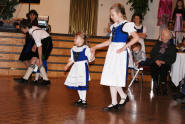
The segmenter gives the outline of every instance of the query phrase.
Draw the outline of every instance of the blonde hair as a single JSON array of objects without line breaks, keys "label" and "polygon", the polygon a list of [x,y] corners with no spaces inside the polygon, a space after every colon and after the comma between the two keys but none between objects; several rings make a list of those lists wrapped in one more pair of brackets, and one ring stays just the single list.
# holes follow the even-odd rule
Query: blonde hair
[{"label": "blonde hair", "polygon": [[76,36],[80,36],[83,40],[84,38],[84,45],[90,46],[90,45],[87,39],[88,38],[86,34],[85,36],[85,34],[81,32],[78,32],[74,35]]},{"label": "blonde hair", "polygon": [[115,10],[117,13],[121,13],[124,19],[126,19],[126,14],[125,9],[123,5],[119,3],[115,3],[115,4],[111,6],[110,10],[115,9]]}]

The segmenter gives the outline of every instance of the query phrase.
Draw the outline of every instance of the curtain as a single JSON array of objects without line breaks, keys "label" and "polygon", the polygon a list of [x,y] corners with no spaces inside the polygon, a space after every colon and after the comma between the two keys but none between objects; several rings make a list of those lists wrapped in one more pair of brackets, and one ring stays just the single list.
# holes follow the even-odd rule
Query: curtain
[{"label": "curtain", "polygon": [[76,33],[77,32],[82,32],[88,35],[92,35],[92,36],[96,35],[97,27],[97,18],[98,4],[98,0],[71,0],[70,5],[70,12],[69,29],[69,33],[72,34]]}]

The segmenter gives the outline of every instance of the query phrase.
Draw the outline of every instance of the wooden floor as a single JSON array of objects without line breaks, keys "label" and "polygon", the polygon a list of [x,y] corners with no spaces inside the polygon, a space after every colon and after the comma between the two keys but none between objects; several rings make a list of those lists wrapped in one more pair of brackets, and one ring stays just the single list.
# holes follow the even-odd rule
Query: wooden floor
[{"label": "wooden floor", "polygon": [[110,98],[109,91],[108,87],[106,87],[99,85],[99,81],[90,81],[90,88],[87,95],[89,107],[85,109],[73,106],[73,102],[78,99],[77,93],[75,91],[66,89],[64,85],[64,79],[51,79],[52,83],[49,87],[18,84],[14,82],[12,77],[7,78],[2,76],[0,79],[0,124],[185,124],[185,110],[181,108],[185,106],[177,103],[171,99],[171,93],[167,96],[152,96],[150,92],[150,83],[144,82],[142,88],[140,84],[134,84],[131,89],[127,91],[129,95],[131,100],[120,110],[116,112],[104,112],[102,108],[110,103]]}]

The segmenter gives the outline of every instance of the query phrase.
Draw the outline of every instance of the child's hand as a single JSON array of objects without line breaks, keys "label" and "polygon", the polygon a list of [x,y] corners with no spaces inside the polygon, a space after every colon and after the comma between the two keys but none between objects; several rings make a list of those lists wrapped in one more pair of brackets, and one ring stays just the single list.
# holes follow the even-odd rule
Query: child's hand
[{"label": "child's hand", "polygon": [[95,59],[95,57],[91,55],[89,62],[93,62]]},{"label": "child's hand", "polygon": [[138,60],[137,62],[136,60],[135,65],[138,66],[139,64]]},{"label": "child's hand", "polygon": [[64,71],[67,71],[69,67],[67,64],[64,68]]},{"label": "child's hand", "polygon": [[118,54],[126,50],[126,47],[125,46],[117,50],[117,52]]}]

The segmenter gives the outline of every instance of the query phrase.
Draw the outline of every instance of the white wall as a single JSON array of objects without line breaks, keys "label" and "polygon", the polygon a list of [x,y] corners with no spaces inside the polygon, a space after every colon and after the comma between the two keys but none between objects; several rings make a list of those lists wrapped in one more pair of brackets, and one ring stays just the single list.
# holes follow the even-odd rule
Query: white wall
[{"label": "white wall", "polygon": [[[70,2],[70,1],[71,0],[41,0],[41,1],[40,5],[31,5],[31,9],[36,9],[40,15],[49,15],[50,17],[50,23],[52,27],[52,32],[55,33],[68,33],[69,23]],[[109,10],[112,4],[113,5],[115,3],[122,3],[125,7],[128,21],[129,20],[131,19],[132,13],[129,8],[131,6],[126,4],[127,0],[99,0],[99,6],[98,4],[99,11],[98,9],[97,35],[100,36],[104,36],[106,35],[106,31],[105,30],[109,21],[109,17],[110,13]],[[157,16],[159,0],[153,0],[153,3],[150,3],[150,9],[144,19],[146,19],[142,22],[147,26],[148,36],[148,38],[153,39],[157,38],[159,34],[159,29],[156,24],[157,24]],[[14,14],[15,17],[25,17],[25,16],[28,11],[28,5],[26,4],[19,4],[16,11]]]},{"label": "white wall", "polygon": [[[69,16],[70,4],[70,0],[40,0],[41,3],[39,4],[33,4],[31,5],[31,9],[34,9],[38,11],[39,15],[46,15],[50,17],[50,19],[49,23],[51,24],[52,28],[52,32],[57,33],[68,33],[69,21]],[[25,18],[25,16],[28,11],[28,4],[22,4],[22,3],[18,5],[15,14],[14,12],[14,17],[21,18]]]},{"label": "white wall", "polygon": [[103,36],[107,34],[106,29],[108,26],[109,19],[110,15],[110,7],[115,3],[122,3],[124,6],[126,11],[126,15],[130,21],[130,16],[128,16],[132,14],[129,9],[131,7],[128,5],[126,5],[126,1],[128,0],[99,0],[98,13],[98,19],[97,30],[97,34]]}]

